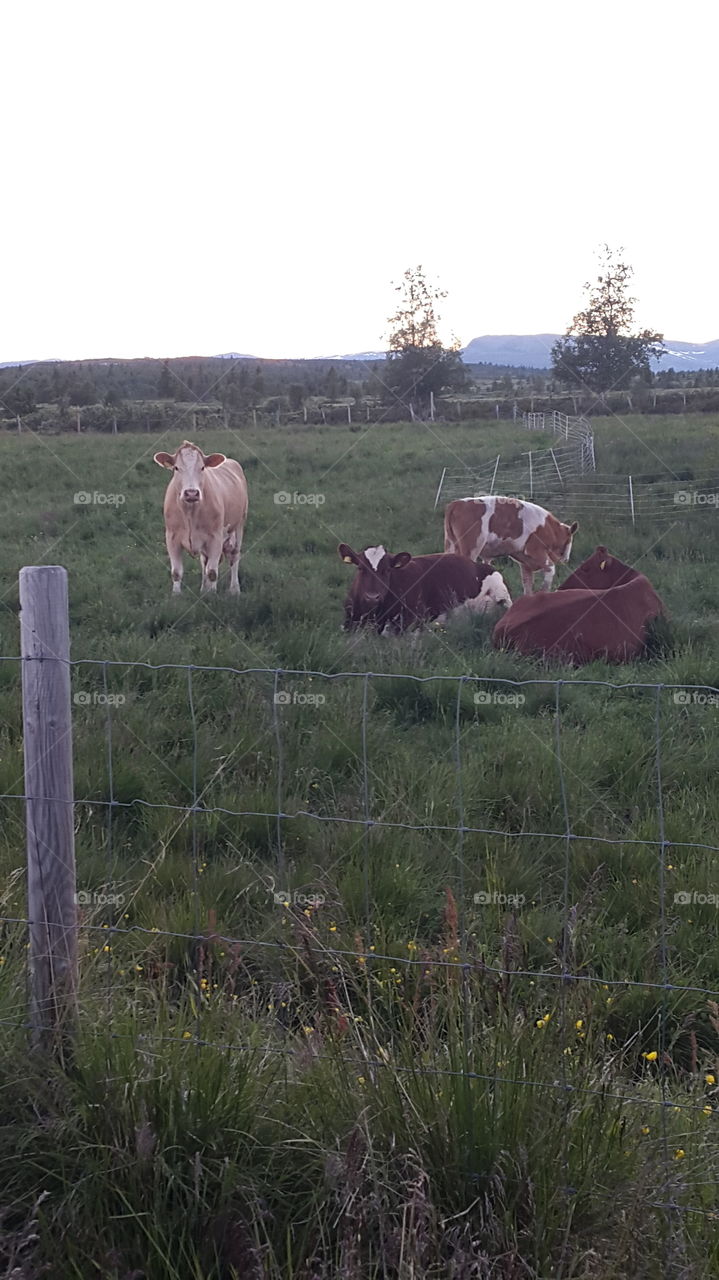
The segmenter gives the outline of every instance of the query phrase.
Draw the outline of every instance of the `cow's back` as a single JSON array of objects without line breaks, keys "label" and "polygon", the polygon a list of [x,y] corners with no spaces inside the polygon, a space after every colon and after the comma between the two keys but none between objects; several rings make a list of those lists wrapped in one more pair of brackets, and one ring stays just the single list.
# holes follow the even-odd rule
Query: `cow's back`
[{"label": "cow's back", "polygon": [[631,582],[601,591],[579,589],[525,596],[516,601],[494,628],[492,639],[495,648],[510,647],[528,655],[542,655],[576,663],[585,663],[601,657],[613,662],[624,662],[640,655],[646,646],[648,623],[664,612],[663,603],[647,579],[639,574]]},{"label": "cow's back", "polygon": [[220,466],[205,469],[205,491],[203,500],[208,502],[208,513],[211,505],[213,512],[220,515],[224,526],[233,528],[239,525],[243,526],[246,519],[248,504],[248,494],[246,478],[242,467],[236,460],[227,458]]},{"label": "cow's back", "polygon": [[458,603],[474,597],[479,593],[480,583],[476,566],[468,558],[453,554],[431,554],[414,557],[402,568],[393,571],[390,581],[390,589],[394,604],[393,613],[402,612],[417,618],[436,618]]}]

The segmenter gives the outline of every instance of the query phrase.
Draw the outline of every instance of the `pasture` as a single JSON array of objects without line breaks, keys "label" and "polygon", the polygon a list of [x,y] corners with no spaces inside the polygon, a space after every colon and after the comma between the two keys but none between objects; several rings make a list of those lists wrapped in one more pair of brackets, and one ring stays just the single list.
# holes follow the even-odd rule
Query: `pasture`
[{"label": "pasture", "polygon": [[[189,434],[184,421],[172,435],[2,437],[0,654],[18,655],[17,574],[22,564],[60,563],[69,570],[73,668],[76,846],[81,908],[81,1032],[72,1061],[48,1079],[25,1049],[24,835],[22,801],[3,800],[0,870],[4,918],[0,986],[3,1050],[0,1264],[30,1280],[49,1258],[58,1277],[240,1278],[587,1277],[719,1276],[714,1169],[719,1149],[719,947],[715,868],[719,810],[719,544],[716,509],[677,508],[676,519],[634,528],[553,504],[556,516],[580,521],[568,574],[599,542],[646,574],[666,602],[673,624],[646,660],[618,668],[599,662],[575,671],[491,650],[492,619],[472,618],[398,638],[341,634],[342,604],[353,571],[336,555],[339,541],[418,553],[442,550],[442,514],[432,510],[439,473],[448,460],[471,463],[527,439],[521,427],[431,424],[203,433],[197,442],[241,461],[250,491],[239,600],[227,598],[224,564],[217,596],[198,597],[200,566],[187,558],[182,597],[173,600],[161,518],[166,475],[151,459]],[[719,420],[699,416],[594,420],[599,468],[674,473],[681,483],[719,468]],[[19,662],[0,661],[0,796],[23,791]],[[521,592],[518,566],[501,563],[512,596]]]}]

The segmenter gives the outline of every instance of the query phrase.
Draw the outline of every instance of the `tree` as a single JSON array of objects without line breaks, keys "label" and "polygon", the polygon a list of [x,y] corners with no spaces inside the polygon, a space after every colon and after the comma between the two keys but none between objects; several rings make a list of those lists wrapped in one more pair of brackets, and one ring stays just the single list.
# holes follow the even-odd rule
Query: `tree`
[{"label": "tree", "polygon": [[[169,368],[167,360],[163,361],[160,375],[157,386],[157,396],[164,399],[170,399],[173,394],[173,380],[170,374]],[[174,382],[174,386],[178,385]]]},{"label": "tree", "polygon": [[636,378],[649,382],[651,377],[650,360],[663,352],[663,335],[646,329],[636,333],[631,333],[636,299],[628,294],[633,268],[619,258],[622,249],[615,251],[606,244],[600,252],[600,273],[595,283],[587,282],[584,287],[588,296],[586,308],[575,316],[564,337],[552,346],[552,373],[566,385],[601,392],[625,388]]},{"label": "tree", "polygon": [[397,311],[389,319],[389,344],[384,381],[389,389],[407,405],[412,404],[422,412],[429,404],[430,393],[436,395],[451,389],[457,389],[467,383],[467,373],[461,359],[459,343],[455,340],[448,348],[441,343],[438,332],[437,303],[447,296],[446,292],[428,284],[421,265],[405,271],[402,282],[394,288],[400,296]]}]

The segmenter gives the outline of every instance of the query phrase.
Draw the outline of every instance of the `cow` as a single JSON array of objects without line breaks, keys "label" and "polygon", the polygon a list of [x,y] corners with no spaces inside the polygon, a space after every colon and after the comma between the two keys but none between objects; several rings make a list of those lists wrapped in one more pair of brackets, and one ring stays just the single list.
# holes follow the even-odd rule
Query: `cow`
[{"label": "cow", "polygon": [[636,573],[631,580],[600,590],[563,588],[550,594],[540,593],[519,598],[496,625],[491,636],[495,649],[512,648],[526,655],[537,655],[577,665],[601,658],[613,663],[627,662],[644,654],[649,636],[649,624],[666,612],[663,603],[646,576]]},{"label": "cow", "polygon": [[579,565],[576,570],[561,583],[557,590],[572,590],[584,588],[599,590],[629,582],[641,576],[637,570],[625,564],[609,552],[605,546],[599,545],[593,554]]},{"label": "cow", "polygon": [[520,568],[524,594],[530,595],[533,590],[533,574],[543,572],[543,590],[551,589],[557,563],[568,563],[573,537],[579,527],[576,521],[569,525],[561,522],[541,506],[515,498],[499,496],[484,496],[453,501],[445,508],[445,552],[462,554],[476,560],[481,556],[491,562],[496,556],[507,556],[516,561]]},{"label": "cow", "polygon": [[461,607],[481,614],[496,606],[509,607],[511,600],[501,574],[484,562],[476,563],[463,556],[438,554],[414,556],[407,552],[391,555],[382,545],[369,547],[359,554],[347,544],[341,543],[337,550],[343,562],[356,565],[357,571],[346,600],[344,631],[371,622],[380,634],[385,630],[397,633],[425,620],[443,623],[450,612]]},{"label": "cow", "polygon": [[230,567],[229,593],[235,595],[240,593],[238,572],[242,541],[248,508],[248,495],[246,479],[241,464],[221,453],[204,454],[198,446],[185,440],[175,453],[159,452],[153,456],[157,464],[173,472],[165,494],[164,506],[165,538],[170,561],[173,595],[181,592],[183,573],[182,550],[186,550],[194,557],[200,556],[202,570],[201,592],[216,592],[220,559],[225,556]]}]

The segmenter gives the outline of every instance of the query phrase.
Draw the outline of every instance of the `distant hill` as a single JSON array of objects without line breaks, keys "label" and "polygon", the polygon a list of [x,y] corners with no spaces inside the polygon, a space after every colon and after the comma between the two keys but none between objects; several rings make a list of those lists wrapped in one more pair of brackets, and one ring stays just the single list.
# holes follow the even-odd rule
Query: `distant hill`
[{"label": "distant hill", "polygon": [[[488,363],[544,369],[551,367],[551,346],[562,335],[554,334],[486,336],[474,338],[462,351],[463,360],[467,363]],[[687,370],[719,367],[719,339],[704,344],[690,343],[677,340],[666,340],[666,353],[653,365],[657,369],[673,368]]]}]

